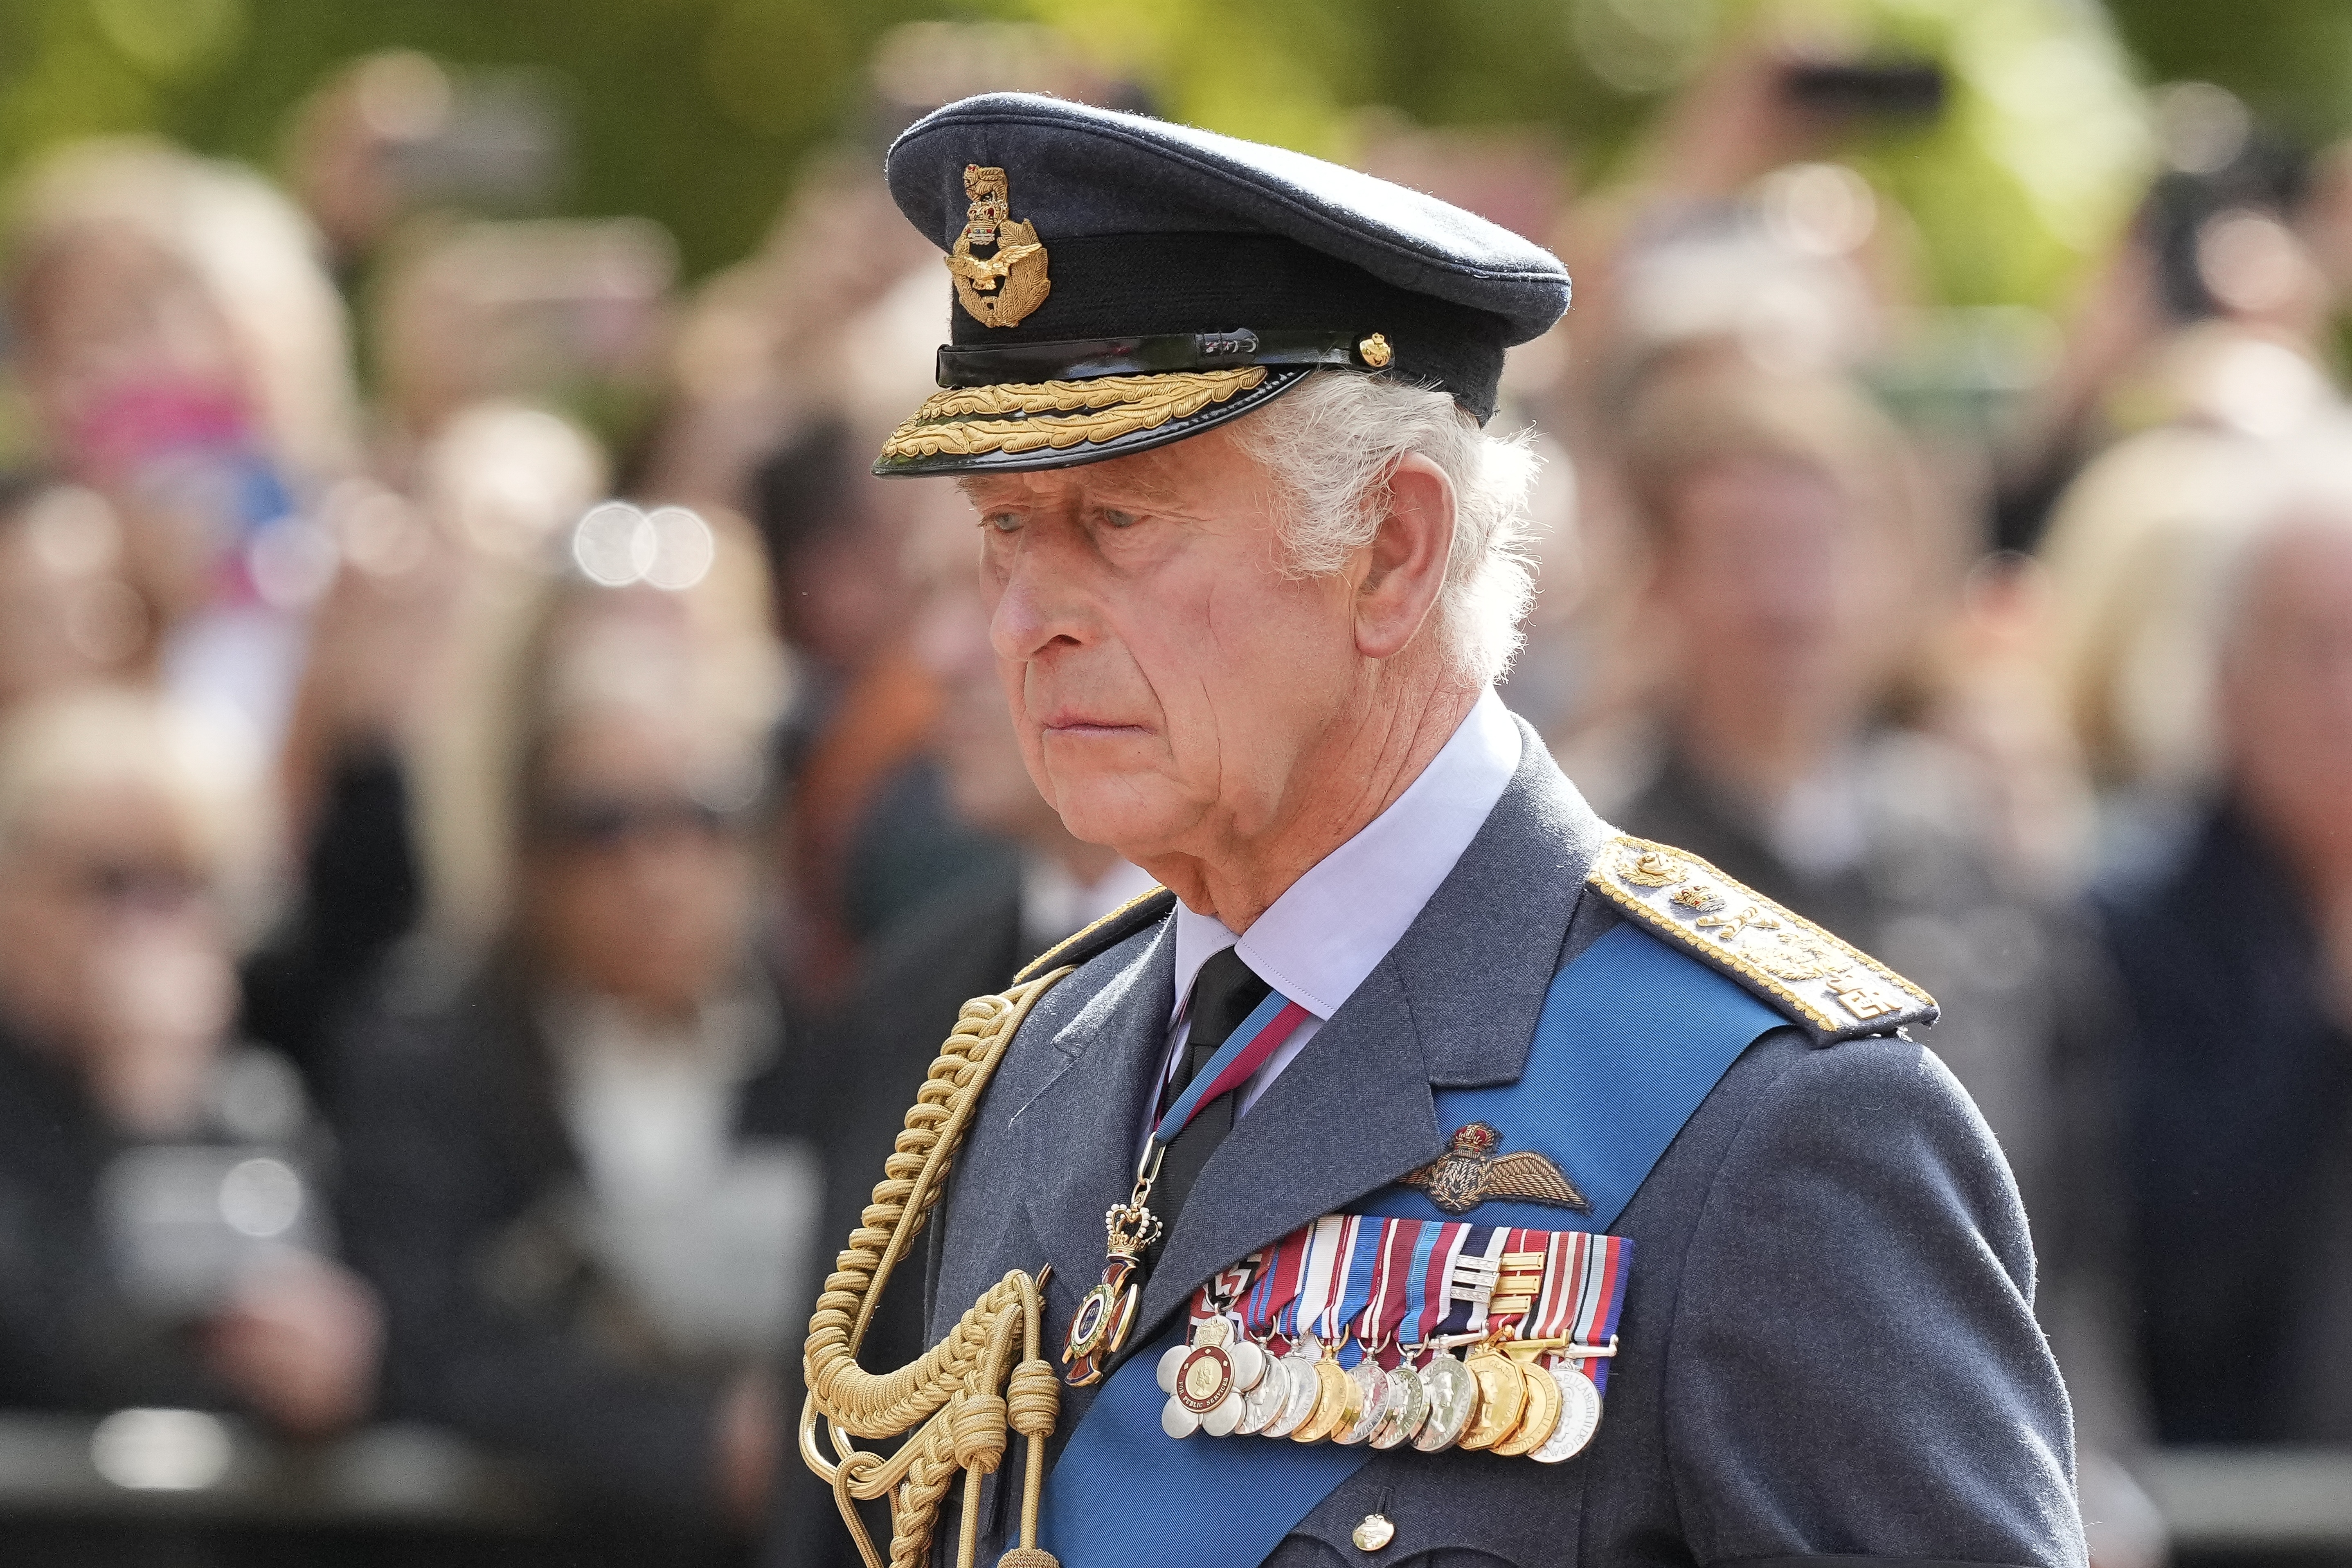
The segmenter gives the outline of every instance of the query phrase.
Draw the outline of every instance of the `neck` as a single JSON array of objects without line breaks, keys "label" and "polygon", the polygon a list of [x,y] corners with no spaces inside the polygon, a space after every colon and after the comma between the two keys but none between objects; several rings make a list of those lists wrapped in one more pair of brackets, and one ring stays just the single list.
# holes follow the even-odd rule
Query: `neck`
[{"label": "neck", "polygon": [[1254,834],[1226,833],[1210,848],[1197,853],[1179,851],[1139,859],[1139,864],[1196,913],[1213,916],[1235,932],[1244,931],[1301,876],[1380,816],[1404,792],[1443,749],[1479,699],[1479,692],[1429,682],[1415,691],[1394,693],[1391,701],[1370,703],[1334,725],[1327,742],[1303,756],[1266,830]]}]

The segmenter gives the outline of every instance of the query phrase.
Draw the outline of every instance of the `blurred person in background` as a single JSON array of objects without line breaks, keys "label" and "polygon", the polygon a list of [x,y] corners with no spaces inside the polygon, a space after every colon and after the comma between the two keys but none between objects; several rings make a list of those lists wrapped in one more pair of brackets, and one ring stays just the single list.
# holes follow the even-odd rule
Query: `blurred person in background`
[{"label": "blurred person in background", "polygon": [[416,50],[394,48],[364,55],[334,71],[293,109],[286,130],[282,162],[286,182],[323,236],[337,276],[352,286],[401,223],[422,210],[458,210],[509,215],[542,210],[564,182],[569,160],[568,128],[542,78],[536,71],[461,71]]},{"label": "blurred person in background", "polygon": [[795,906],[787,962],[812,996],[831,1000],[844,994],[866,945],[945,886],[1006,858],[1002,842],[978,835],[952,811],[930,742],[944,702],[940,679],[908,636],[918,595],[907,564],[912,525],[906,487],[894,487],[867,472],[872,442],[860,439],[848,420],[833,416],[812,424],[762,464],[755,478],[757,518],[768,548],[781,627],[796,658],[802,689],[778,736],[782,769],[791,787],[788,830]]},{"label": "blurred person in background", "polygon": [[125,573],[154,616],[163,680],[264,766],[279,743],[300,662],[303,614],[331,570],[331,551],[304,514],[322,486],[354,464],[354,414],[343,313],[306,222],[286,200],[252,173],[148,142],[74,143],[39,162],[15,194],[5,293],[16,364],[49,464],[106,497],[120,517]]},{"label": "blurred person in background", "polygon": [[[1612,815],[1626,830],[1684,847],[1919,978],[1947,1008],[1936,1046],[1996,1128],[2033,1206],[2044,1136],[2046,1050],[2053,1030],[2046,940],[2035,917],[2007,890],[1962,759],[1888,721],[1931,605],[1950,601],[1951,527],[1894,426],[1859,394],[1837,380],[1771,376],[1733,353],[1681,356],[1653,367],[1624,415],[1622,463],[1654,554],[1645,600],[1654,645],[1670,663],[1661,680],[1655,759]],[[1914,605],[1908,616],[1886,617],[1887,604]]]},{"label": "blurred person in background", "polygon": [[428,769],[422,777],[425,830],[479,846],[501,874],[490,910],[439,908],[341,1048],[352,1252],[388,1305],[386,1409],[444,1425],[549,1467],[588,1516],[625,1529],[609,1539],[672,1562],[727,1557],[726,1525],[756,1516],[780,1453],[772,1373],[807,1310],[835,1109],[827,1097],[828,1072],[756,955],[761,747],[783,687],[748,543],[678,509],[647,514],[611,502],[591,510],[572,538],[578,563],[516,616],[503,667],[478,681],[471,777]]},{"label": "blurred person in background", "polygon": [[2150,100],[2159,166],[2137,216],[2074,301],[2063,352],[2007,434],[1993,509],[1996,543],[2010,549],[2034,549],[2075,477],[2112,442],[2172,427],[2278,439],[2335,402],[2339,378],[2336,315],[2352,282],[2352,144],[2315,153],[2259,120],[2240,98],[2211,83],[2183,81],[2159,89]]},{"label": "blurred person in background", "polygon": [[2200,814],[2163,858],[2120,872],[2101,894],[2114,960],[2125,981],[2133,1033],[2121,1074],[2139,1355],[2159,1438],[2168,1444],[2345,1444],[2352,1441],[2352,432],[2341,425],[2274,454],[2241,546],[2215,580],[2221,601],[2216,712],[2221,769]]},{"label": "blurred person in background", "polygon": [[410,224],[388,248],[370,293],[369,336],[378,390],[373,458],[380,475],[410,485],[420,453],[461,411],[490,399],[520,399],[566,406],[591,419],[625,447],[654,398],[669,337],[670,296],[677,264],[675,244],[660,226],[642,218],[501,221],[434,217]]},{"label": "blurred person in background", "polygon": [[333,1260],[320,1177],[324,1149],[294,1074],[281,1059],[236,1042],[228,1029],[235,992],[223,885],[250,835],[199,755],[152,697],[95,687],[32,702],[0,726],[0,1405],[96,1412],[141,1404],[246,1410],[298,1437],[331,1435],[366,1415],[374,1395],[379,1323],[372,1293]]},{"label": "blurred person in background", "polygon": [[380,960],[422,918],[430,889],[438,888],[444,910],[488,908],[499,857],[479,836],[418,842],[415,828],[419,765],[467,708],[466,691],[502,654],[522,605],[538,588],[562,531],[605,491],[606,463],[593,437],[556,413],[502,400],[467,406],[419,452],[408,495],[365,478],[341,480],[322,498],[319,516],[337,546],[336,576],[320,601],[281,765],[289,840],[299,849],[299,879],[286,911],[244,966],[246,1029],[286,1053],[323,1096],[334,1077],[329,1056],[339,1017],[366,988]]},{"label": "blurred person in background", "polygon": [[[1945,1007],[1932,1044],[1985,1114],[2019,1180],[2044,1268],[2040,1308],[2066,1367],[2086,1450],[2128,1447],[2137,1434],[2100,1279],[2110,1262],[2113,1208],[2105,1192],[2061,1173],[2055,1162],[2103,1149],[2094,1095],[2111,1040],[2093,933],[2015,875],[1969,758],[1898,721],[1906,680],[1926,632],[1953,605],[1958,518],[1942,509],[1894,424],[1843,381],[1766,374],[1738,354],[1683,353],[1652,367],[1628,401],[1620,458],[1653,553],[1640,633],[1663,658],[1653,755],[1608,816],[1629,832],[1678,845],[1914,974]],[[2084,1467],[2087,1489],[2108,1474],[2095,1459]]]},{"label": "blurred person in background", "polygon": [[125,579],[121,527],[112,508],[92,489],[28,476],[0,477],[0,713],[38,695],[102,679],[135,679],[153,625],[145,602]]}]

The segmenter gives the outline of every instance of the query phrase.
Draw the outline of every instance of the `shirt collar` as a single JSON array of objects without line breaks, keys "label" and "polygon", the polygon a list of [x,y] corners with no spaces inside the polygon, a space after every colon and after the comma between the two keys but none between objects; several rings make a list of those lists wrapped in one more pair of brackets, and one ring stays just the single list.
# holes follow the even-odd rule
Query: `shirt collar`
[{"label": "shirt collar", "polygon": [[1507,787],[1521,761],[1522,734],[1497,695],[1489,688],[1425,769],[1385,811],[1301,876],[1238,938],[1222,921],[1177,906],[1175,992],[1179,1012],[1202,965],[1217,952],[1234,946],[1255,974],[1319,1019],[1329,1018],[1394,945],[1455,864]]}]

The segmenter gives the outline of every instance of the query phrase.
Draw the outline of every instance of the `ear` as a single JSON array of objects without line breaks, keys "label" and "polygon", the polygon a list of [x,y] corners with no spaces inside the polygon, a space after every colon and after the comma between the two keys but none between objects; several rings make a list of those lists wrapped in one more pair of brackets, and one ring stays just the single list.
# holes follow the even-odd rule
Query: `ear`
[{"label": "ear", "polygon": [[1365,552],[1364,574],[1355,593],[1355,639],[1359,651],[1367,658],[1387,658],[1404,649],[1426,621],[1442,593],[1455,525],[1456,496],[1448,476],[1431,459],[1415,453],[1400,460],[1387,482],[1388,511]]}]

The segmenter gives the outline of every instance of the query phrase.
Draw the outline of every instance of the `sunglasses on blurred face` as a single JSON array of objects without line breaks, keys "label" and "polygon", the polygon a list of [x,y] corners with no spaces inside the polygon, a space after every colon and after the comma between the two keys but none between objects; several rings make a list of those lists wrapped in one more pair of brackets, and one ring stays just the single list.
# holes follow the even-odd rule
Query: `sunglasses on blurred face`
[{"label": "sunglasses on blurred face", "polygon": [[178,913],[204,898],[209,889],[206,879],[188,868],[166,861],[125,859],[93,857],[68,863],[65,868],[66,882],[76,900],[101,906],[110,912]]},{"label": "sunglasses on blurred face", "polygon": [[561,798],[545,804],[538,814],[537,836],[541,842],[561,848],[604,852],[682,832],[714,840],[732,836],[743,814],[722,810],[689,797],[653,798],[583,795]]}]

